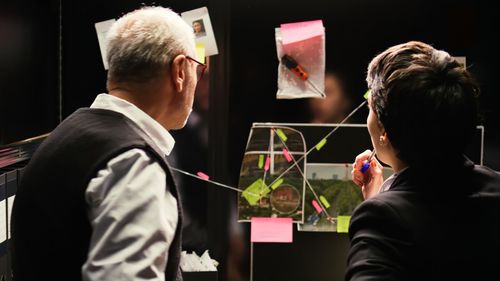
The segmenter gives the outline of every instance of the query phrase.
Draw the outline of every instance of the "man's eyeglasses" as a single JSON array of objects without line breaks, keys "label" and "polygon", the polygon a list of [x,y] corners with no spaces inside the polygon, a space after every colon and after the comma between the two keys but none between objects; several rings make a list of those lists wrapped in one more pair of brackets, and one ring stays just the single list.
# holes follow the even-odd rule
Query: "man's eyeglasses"
[{"label": "man's eyeglasses", "polygon": [[207,65],[189,56],[186,56],[186,58],[192,61],[197,63],[198,64],[197,69],[197,73],[198,83],[201,80],[207,68]]}]

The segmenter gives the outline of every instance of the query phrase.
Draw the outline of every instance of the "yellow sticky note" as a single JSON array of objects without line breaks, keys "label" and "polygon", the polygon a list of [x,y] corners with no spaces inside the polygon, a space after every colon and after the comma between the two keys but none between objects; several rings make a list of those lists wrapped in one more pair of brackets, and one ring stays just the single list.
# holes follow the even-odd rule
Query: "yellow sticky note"
[{"label": "yellow sticky note", "polygon": [[257,204],[257,203],[262,197],[267,195],[270,191],[268,187],[260,177],[259,179],[255,181],[243,191],[242,195],[248,202],[251,206],[253,206]]},{"label": "yellow sticky note", "polygon": [[316,148],[318,151],[327,143],[327,139],[325,138],[326,139],[322,139],[316,146]]},{"label": "yellow sticky note", "polygon": [[280,129],[276,129],[276,134],[284,141],[282,142],[286,142],[287,141],[287,137],[284,132]]},{"label": "yellow sticky note", "polygon": [[330,205],[326,198],[322,195],[320,196],[320,200],[326,209],[327,209],[331,206]]},{"label": "yellow sticky note", "polygon": [[365,93],[363,97],[367,100],[371,90],[369,88]]},{"label": "yellow sticky note", "polygon": [[340,233],[348,233],[349,225],[351,217],[352,216],[338,216],[337,219],[337,232]]},{"label": "yellow sticky note", "polygon": [[272,183],[271,189],[273,190],[279,187],[284,181],[283,177],[282,179],[281,177],[280,179],[273,184]]},{"label": "yellow sticky note", "polygon": [[265,156],[263,155],[259,155],[258,165],[259,169],[262,169],[264,166],[264,162]]},{"label": "yellow sticky note", "polygon": [[196,50],[197,60],[198,60],[203,63],[205,63],[205,45],[201,43],[197,43],[196,46]]}]

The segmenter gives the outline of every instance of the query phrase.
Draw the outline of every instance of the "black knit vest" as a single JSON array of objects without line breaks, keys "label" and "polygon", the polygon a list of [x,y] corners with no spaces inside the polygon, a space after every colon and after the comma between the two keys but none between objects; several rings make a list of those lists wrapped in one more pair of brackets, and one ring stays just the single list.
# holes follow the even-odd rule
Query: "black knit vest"
[{"label": "black knit vest", "polygon": [[162,166],[167,176],[167,189],[177,198],[179,219],[174,239],[170,247],[165,275],[167,281],[182,279],[179,267],[181,244],[182,216],[181,203],[166,160],[142,137],[137,133],[137,129],[131,120],[119,113],[109,110],[84,108],[78,110],[61,123],[41,145],[29,163],[17,192],[12,218],[13,253],[14,257],[13,264],[14,277],[16,281],[35,280],[81,280],[81,268],[87,258],[92,230],[88,216],[88,209],[84,195],[90,180],[96,176],[99,170],[105,168],[108,161],[124,152],[134,148],[142,149]]}]

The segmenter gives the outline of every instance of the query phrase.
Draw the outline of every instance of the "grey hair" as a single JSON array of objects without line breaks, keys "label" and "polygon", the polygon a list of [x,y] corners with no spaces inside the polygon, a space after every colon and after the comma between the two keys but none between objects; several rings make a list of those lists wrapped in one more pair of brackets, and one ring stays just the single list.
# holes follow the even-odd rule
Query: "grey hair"
[{"label": "grey hair", "polygon": [[161,7],[145,7],[129,13],[117,20],[110,29],[107,35],[107,58],[109,67],[108,74],[108,81],[121,82],[145,82],[157,76],[160,71],[169,69],[169,65],[176,56],[182,54],[194,56],[195,50],[194,32],[191,26],[186,23],[181,17],[170,9]]}]

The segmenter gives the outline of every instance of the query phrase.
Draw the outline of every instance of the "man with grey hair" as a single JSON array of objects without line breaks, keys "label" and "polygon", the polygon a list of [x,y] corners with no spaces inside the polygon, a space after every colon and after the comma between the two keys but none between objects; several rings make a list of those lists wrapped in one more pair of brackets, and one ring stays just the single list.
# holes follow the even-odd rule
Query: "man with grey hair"
[{"label": "man with grey hair", "polygon": [[99,94],[91,107],[79,109],[59,125],[38,149],[28,165],[15,202],[13,216],[14,274],[16,280],[182,280],[179,268],[182,221],[180,201],[165,157],[171,152],[175,141],[167,131],[184,127],[191,110],[198,76],[203,74],[204,65],[192,58],[195,53],[193,29],[169,8],[147,7],[132,12],[119,19],[109,31],[107,53],[109,66],[107,86],[109,94]]}]

